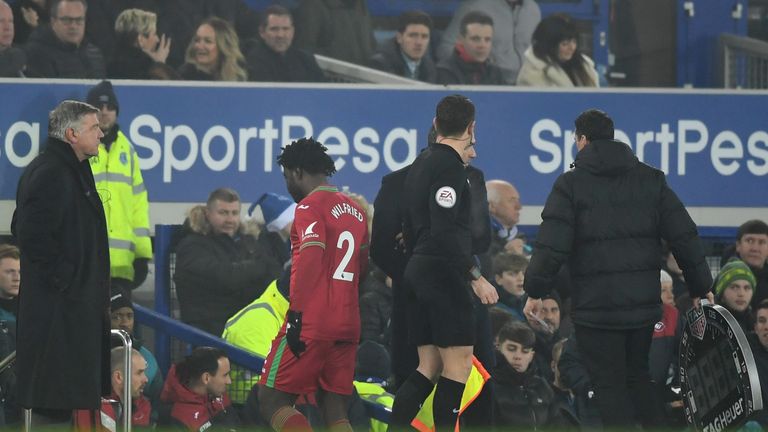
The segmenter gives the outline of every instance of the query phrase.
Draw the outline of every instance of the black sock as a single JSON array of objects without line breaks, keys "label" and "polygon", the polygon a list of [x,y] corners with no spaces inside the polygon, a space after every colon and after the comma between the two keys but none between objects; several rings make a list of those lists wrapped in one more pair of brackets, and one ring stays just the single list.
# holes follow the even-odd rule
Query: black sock
[{"label": "black sock", "polygon": [[397,391],[393,405],[389,423],[393,430],[408,429],[412,421],[418,413],[421,405],[433,390],[434,384],[426,377],[418,371],[414,371],[400,387]]},{"label": "black sock", "polygon": [[454,431],[460,408],[461,400],[465,384],[441,376],[437,384],[433,406],[433,411],[435,431],[445,430],[446,431]]}]

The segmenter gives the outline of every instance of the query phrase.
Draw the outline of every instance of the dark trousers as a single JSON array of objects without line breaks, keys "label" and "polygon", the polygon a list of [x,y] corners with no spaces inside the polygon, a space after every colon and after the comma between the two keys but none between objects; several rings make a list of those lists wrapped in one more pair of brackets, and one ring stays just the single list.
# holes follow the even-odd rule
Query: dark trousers
[{"label": "dark trousers", "polygon": [[577,343],[597,396],[597,400],[604,427],[610,429],[620,427],[631,427],[640,422],[645,429],[663,427],[663,411],[652,386],[649,373],[649,353],[653,330],[653,326],[634,329],[620,330],[599,329],[575,325]]}]

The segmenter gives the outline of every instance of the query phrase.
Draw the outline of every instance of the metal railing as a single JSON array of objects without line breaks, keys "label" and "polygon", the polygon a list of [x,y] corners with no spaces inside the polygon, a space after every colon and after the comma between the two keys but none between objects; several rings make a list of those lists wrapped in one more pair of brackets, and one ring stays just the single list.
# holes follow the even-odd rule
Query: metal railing
[{"label": "metal railing", "polygon": [[316,54],[315,58],[328,79],[333,82],[348,83],[396,84],[397,85],[410,85],[427,86],[431,84],[406,78],[385,72],[359,65]]},{"label": "metal railing", "polygon": [[129,334],[123,330],[117,329],[112,329],[111,335],[120,339],[124,348],[124,370],[122,399],[123,431],[130,432],[132,425],[132,397],[131,393],[132,381],[132,367],[133,345],[132,340]]},{"label": "metal railing", "polygon": [[723,88],[750,89],[768,89],[768,43],[760,40],[728,34],[721,34],[719,41],[719,53],[720,59],[719,78]]}]

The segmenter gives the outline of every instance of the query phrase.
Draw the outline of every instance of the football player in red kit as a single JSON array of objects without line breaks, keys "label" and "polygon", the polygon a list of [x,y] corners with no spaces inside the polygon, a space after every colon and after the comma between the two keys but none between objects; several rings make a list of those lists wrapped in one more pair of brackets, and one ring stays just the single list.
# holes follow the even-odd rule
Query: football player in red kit
[{"label": "football player in red kit", "polygon": [[318,403],[328,427],[333,431],[352,431],[347,416],[347,396],[352,393],[356,350],[360,335],[358,292],[359,282],[366,272],[368,257],[368,235],[366,215],[353,201],[328,183],[328,179],[335,171],[334,163],[326,153],[326,147],[311,138],[303,138],[285,147],[277,160],[282,167],[288,191],[297,203],[291,235],[292,263],[289,305],[285,324],[273,342],[271,350],[265,361],[260,381],[259,399],[261,413],[275,431],[288,430],[311,430],[306,418],[293,408],[297,395],[317,392]]}]

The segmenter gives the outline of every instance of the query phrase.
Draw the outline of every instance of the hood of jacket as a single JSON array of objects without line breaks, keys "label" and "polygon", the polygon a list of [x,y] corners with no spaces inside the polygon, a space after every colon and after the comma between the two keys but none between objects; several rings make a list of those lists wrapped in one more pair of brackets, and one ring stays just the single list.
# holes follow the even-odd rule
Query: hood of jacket
[{"label": "hood of jacket", "polygon": [[230,404],[228,397],[225,393],[222,397],[212,398],[206,395],[200,395],[189,389],[180,382],[176,372],[175,365],[172,365],[170,369],[161,393],[161,401],[168,403],[179,403],[195,405],[206,405],[211,411],[212,416],[224,409]]},{"label": "hood of jacket", "polygon": [[592,174],[599,176],[612,177],[618,176],[628,171],[636,166],[639,162],[629,146],[626,144],[616,140],[595,140],[586,145],[577,155],[573,165],[574,167],[586,170]]}]

